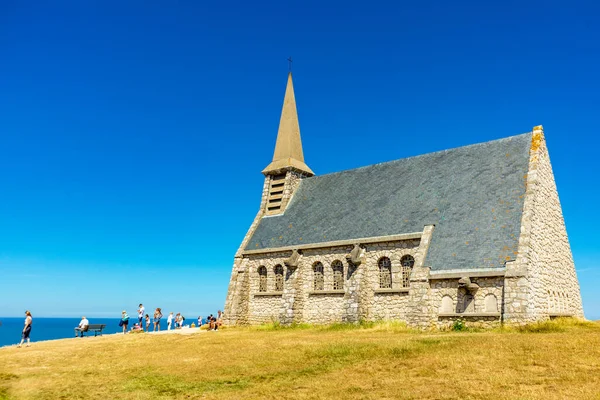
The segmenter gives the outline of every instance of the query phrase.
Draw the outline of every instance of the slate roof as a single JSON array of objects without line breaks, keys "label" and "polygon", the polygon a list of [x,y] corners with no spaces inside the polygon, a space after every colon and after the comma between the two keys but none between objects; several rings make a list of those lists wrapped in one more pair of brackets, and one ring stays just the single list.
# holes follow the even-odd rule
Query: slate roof
[{"label": "slate roof", "polygon": [[528,133],[494,141],[382,163],[351,170],[303,179],[284,214],[262,218],[246,249],[253,250],[331,241],[419,232],[428,224],[436,224],[425,264],[434,270],[500,268],[508,261],[516,258],[532,134]]}]

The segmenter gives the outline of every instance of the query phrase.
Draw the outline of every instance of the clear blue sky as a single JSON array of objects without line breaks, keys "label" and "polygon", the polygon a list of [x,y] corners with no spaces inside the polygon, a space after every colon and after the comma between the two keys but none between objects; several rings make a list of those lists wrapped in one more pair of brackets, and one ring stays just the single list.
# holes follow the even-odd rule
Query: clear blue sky
[{"label": "clear blue sky", "polygon": [[600,5],[596,2],[460,2],[321,2],[80,1],[60,2],[0,2],[0,316],[20,316],[25,308],[40,316],[118,316],[122,308],[133,312],[138,303],[191,315],[216,311],[223,306],[234,254],[258,208],[262,186],[261,170],[271,161],[285,86],[288,56],[294,56],[294,78],[306,163],[319,174],[485,141],[530,131],[534,125],[544,125],[588,317],[600,319],[600,252],[598,244],[599,181]]}]

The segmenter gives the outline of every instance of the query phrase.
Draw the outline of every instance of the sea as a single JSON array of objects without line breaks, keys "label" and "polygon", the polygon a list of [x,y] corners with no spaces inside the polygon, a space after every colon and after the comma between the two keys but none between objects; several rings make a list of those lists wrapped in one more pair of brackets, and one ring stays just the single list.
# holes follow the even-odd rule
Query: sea
[{"label": "sea", "polygon": [[[34,317],[30,336],[31,342],[68,338],[75,337],[74,330],[80,322],[81,318],[52,318]],[[24,325],[24,318],[4,318],[0,317],[0,347],[10,345],[14,345],[19,343],[21,339],[21,335]],[[122,332],[122,328],[119,325],[120,318],[96,318],[88,317],[89,324],[106,324],[103,334],[112,334]],[[166,318],[161,319],[161,330],[166,328]],[[137,318],[130,318],[129,329],[137,320]],[[192,320],[186,319],[186,323],[197,323],[197,320]],[[152,323],[150,328],[152,330]]]}]

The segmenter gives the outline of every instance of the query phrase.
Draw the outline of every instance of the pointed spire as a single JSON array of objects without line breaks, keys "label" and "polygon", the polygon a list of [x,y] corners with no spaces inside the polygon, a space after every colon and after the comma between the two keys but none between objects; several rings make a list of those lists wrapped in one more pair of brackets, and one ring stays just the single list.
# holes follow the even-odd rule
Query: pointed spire
[{"label": "pointed spire", "polygon": [[273,159],[273,161],[262,171],[264,175],[278,173],[290,169],[296,170],[310,176],[315,175],[312,171],[304,162],[302,146],[292,78],[292,73],[289,72],[284,100],[276,143]]}]

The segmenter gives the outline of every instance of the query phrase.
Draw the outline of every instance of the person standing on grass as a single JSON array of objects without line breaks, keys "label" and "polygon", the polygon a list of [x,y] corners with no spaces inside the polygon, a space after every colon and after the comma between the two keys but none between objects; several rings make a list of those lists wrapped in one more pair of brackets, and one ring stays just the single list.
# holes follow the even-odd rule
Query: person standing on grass
[{"label": "person standing on grass", "polygon": [[124,310],[123,309],[122,314],[121,320],[119,324],[119,325],[123,327],[123,332],[124,334],[127,333],[127,329],[129,320],[129,317],[126,311]]},{"label": "person standing on grass", "polygon": [[145,323],[146,331],[149,331],[150,322],[150,318],[148,314],[146,314],[145,317]]},{"label": "person standing on grass", "polygon": [[143,330],[143,322],[145,310],[144,306],[140,303],[137,311],[138,313],[138,322],[139,324],[142,328]]},{"label": "person standing on grass", "polygon": [[154,313],[154,324],[153,331],[160,331],[160,321],[162,317],[162,313],[161,308],[156,308],[155,312]]},{"label": "person standing on grass", "polygon": [[198,327],[201,327],[202,325],[202,316],[199,316],[198,319]]},{"label": "person standing on grass", "polygon": [[31,312],[27,310],[25,313],[26,316],[25,321],[24,329],[22,331],[22,338],[20,344],[16,347],[21,348],[25,340],[27,341],[26,347],[30,347],[30,335],[32,324],[32,317]]},{"label": "person standing on grass", "polygon": [[170,313],[167,319],[167,329],[170,330],[173,322],[173,312],[170,312]]}]

